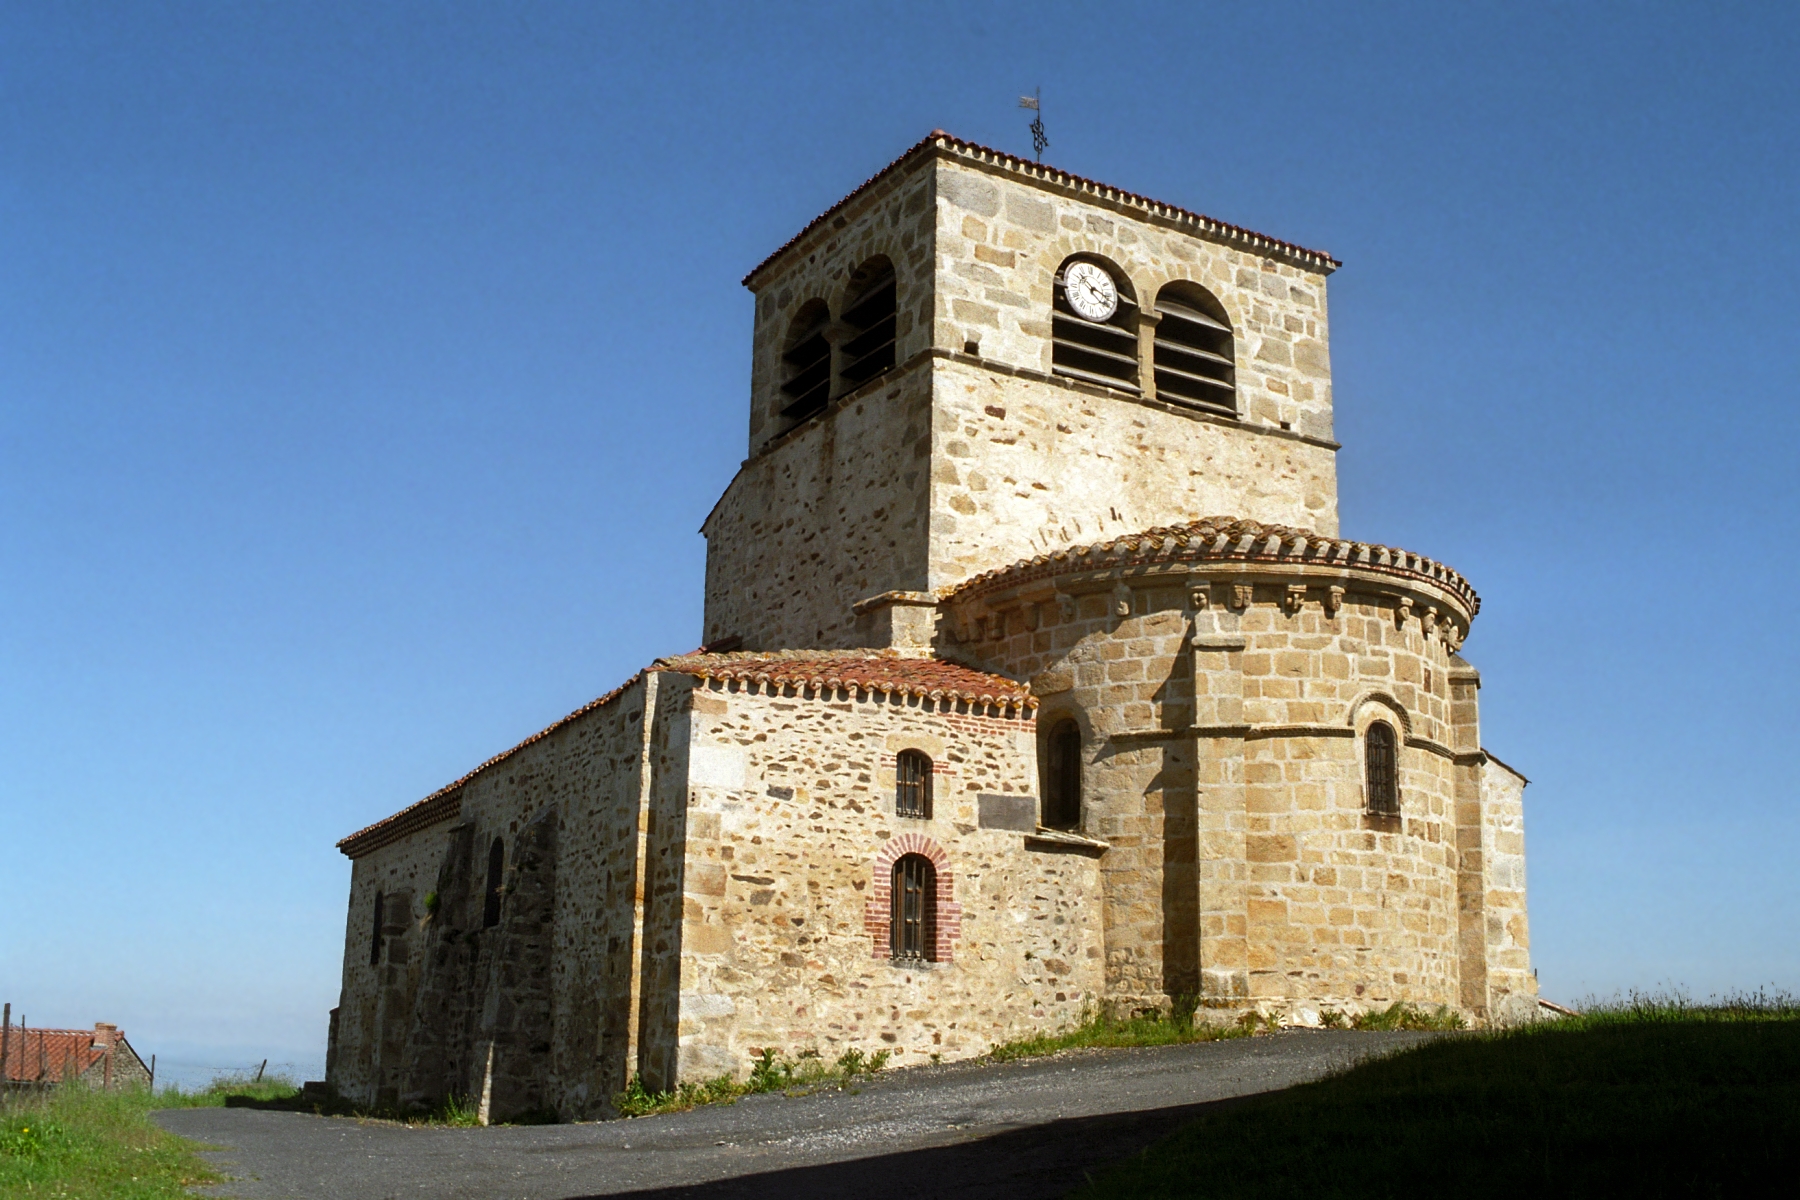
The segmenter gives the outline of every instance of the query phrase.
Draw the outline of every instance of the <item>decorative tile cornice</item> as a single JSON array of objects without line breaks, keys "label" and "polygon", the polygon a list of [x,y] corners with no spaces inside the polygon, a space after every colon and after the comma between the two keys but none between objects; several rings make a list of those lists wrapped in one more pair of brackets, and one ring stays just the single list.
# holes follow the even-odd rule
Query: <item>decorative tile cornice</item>
[{"label": "decorative tile cornice", "polygon": [[1465,578],[1444,564],[1407,551],[1382,545],[1324,537],[1308,530],[1232,517],[1216,516],[1032,557],[976,576],[945,592],[946,603],[969,599],[988,592],[1069,573],[1164,563],[1230,563],[1311,566],[1367,572],[1434,586],[1464,605],[1471,619],[1479,610],[1480,598]]},{"label": "decorative tile cornice", "polygon": [[843,691],[861,695],[900,696],[993,709],[1003,716],[1028,717],[1038,703],[1024,684],[936,657],[908,657],[881,651],[801,651],[694,653],[660,659],[619,686],[479,766],[423,799],[339,841],[338,849],[350,859],[361,858],[410,834],[460,816],[463,786],[530,746],[617,699],[651,671],[685,674],[705,679],[782,688],[792,686],[805,693],[821,694]]},{"label": "decorative tile cornice", "polygon": [[748,273],[742,283],[750,288],[764,271],[855,200],[914,161],[932,154],[955,158],[1127,212],[1173,223],[1192,235],[1284,261],[1326,275],[1342,264],[1324,251],[1312,250],[1188,210],[959,138],[936,129],[811,222]]},{"label": "decorative tile cornice", "polygon": [[1036,701],[1025,684],[937,657],[906,656],[888,651],[797,651],[695,654],[659,659],[652,669],[685,673],[705,679],[779,688],[794,687],[802,691],[894,695],[996,708],[1022,716],[1036,708]]}]

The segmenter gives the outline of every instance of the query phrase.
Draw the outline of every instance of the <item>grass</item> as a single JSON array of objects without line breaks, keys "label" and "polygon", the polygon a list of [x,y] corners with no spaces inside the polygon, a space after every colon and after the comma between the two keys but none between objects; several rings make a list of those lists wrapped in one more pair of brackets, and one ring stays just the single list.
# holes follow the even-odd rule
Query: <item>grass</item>
[{"label": "grass", "polygon": [[1698,1006],[1681,997],[1633,997],[1572,1017],[1518,1029],[1437,1041],[1353,1068],[1326,1080],[1220,1109],[1095,1179],[1075,1195],[1090,1200],[1139,1197],[1278,1197],[1495,1196],[1733,1196],[1779,1191],[1800,1165],[1800,1005],[1792,997],[1755,994]]},{"label": "grass", "polygon": [[156,1092],[151,1108],[231,1107],[250,1102],[282,1102],[298,1096],[301,1092],[292,1079],[280,1074],[266,1075],[259,1079],[247,1074],[217,1076],[205,1087],[192,1092],[172,1087]]},{"label": "grass", "polygon": [[[306,1102],[292,1080],[276,1075],[255,1079],[246,1075],[220,1077],[199,1090],[125,1088],[108,1092],[72,1083],[40,1093],[14,1092],[0,1106],[0,1196],[135,1200],[188,1196],[187,1187],[223,1179],[196,1155],[199,1146],[159,1130],[148,1118],[153,1110],[166,1108],[245,1107],[324,1112],[362,1117],[398,1115],[363,1111],[335,1100],[326,1103]],[[411,1123],[477,1124],[473,1105],[451,1101],[430,1112],[407,1114]]]},{"label": "grass", "polygon": [[824,1087],[841,1087],[884,1070],[891,1055],[885,1049],[870,1055],[852,1047],[832,1063],[823,1059],[816,1051],[803,1052],[795,1059],[778,1058],[775,1050],[766,1048],[756,1054],[749,1079],[740,1082],[725,1074],[709,1081],[682,1083],[675,1090],[658,1092],[646,1089],[638,1075],[633,1075],[626,1089],[613,1098],[620,1115],[630,1117],[685,1111],[704,1104],[731,1103],[746,1095],[774,1092],[794,1093],[815,1090]]},{"label": "grass", "polygon": [[13,1093],[0,1110],[0,1196],[13,1197],[116,1198],[120,1200],[152,1200],[187,1196],[186,1187],[222,1179],[199,1159],[192,1144],[159,1130],[147,1118],[153,1108],[166,1107],[175,1096],[180,1104],[208,1102],[166,1092],[153,1095],[146,1089],[92,1090],[75,1083],[43,1093]]},{"label": "grass", "polygon": [[[1193,1043],[1256,1035],[1280,1029],[1279,1022],[1247,1012],[1231,1024],[1217,1024],[1195,1019],[1196,1007],[1190,1003],[1178,1003],[1170,1016],[1151,1014],[1119,1019],[1093,1013],[1076,1027],[1055,1033],[1041,1034],[993,1046],[988,1056],[997,1062],[1051,1054],[1073,1049],[1138,1047]],[[1364,1030],[1447,1030],[1463,1028],[1460,1015],[1442,1008],[1429,1010],[1398,1002],[1385,1009],[1352,1016],[1328,1008],[1320,1014],[1323,1027]]]}]

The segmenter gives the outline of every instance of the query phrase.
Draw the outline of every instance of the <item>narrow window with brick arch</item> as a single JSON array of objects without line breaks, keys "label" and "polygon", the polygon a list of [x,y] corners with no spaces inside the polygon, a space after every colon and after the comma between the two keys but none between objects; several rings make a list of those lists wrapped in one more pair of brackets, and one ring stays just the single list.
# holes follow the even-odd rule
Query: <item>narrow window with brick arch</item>
[{"label": "narrow window with brick arch", "polygon": [[374,896],[372,937],[369,962],[371,966],[379,965],[383,943],[384,911],[384,895],[379,889]]},{"label": "narrow window with brick arch", "polygon": [[1081,731],[1076,720],[1064,718],[1053,726],[1047,740],[1044,776],[1042,821],[1045,826],[1058,829],[1075,829],[1080,825],[1082,804],[1081,783]]},{"label": "narrow window with brick arch", "polygon": [[1160,318],[1155,329],[1153,352],[1156,398],[1235,418],[1236,414],[1234,340],[1229,318],[1220,303],[1209,293],[1194,284],[1179,282],[1164,287],[1155,299]]},{"label": "narrow window with brick arch", "polygon": [[931,816],[932,790],[932,760],[920,750],[904,750],[898,754],[896,766],[896,814],[900,816],[927,819]]},{"label": "narrow window with brick arch", "polygon": [[926,962],[936,960],[935,932],[936,880],[933,864],[921,854],[907,854],[894,863],[891,894],[892,912],[890,929],[892,958],[898,961]]},{"label": "narrow window with brick arch", "polygon": [[813,300],[803,306],[793,321],[781,363],[783,403],[782,416],[796,424],[825,409],[829,399],[831,386],[831,347],[826,335],[830,315],[823,301]]},{"label": "narrow window with brick arch", "polygon": [[839,387],[841,392],[849,392],[894,367],[897,323],[897,283],[894,268],[886,258],[876,258],[859,268],[851,282],[842,320],[845,326]]},{"label": "narrow window with brick arch", "polygon": [[1365,736],[1365,765],[1368,809],[1371,813],[1384,816],[1397,816],[1400,812],[1397,772],[1397,740],[1393,727],[1385,722],[1377,721],[1370,726]]},{"label": "narrow window with brick arch", "polygon": [[483,914],[483,928],[496,926],[500,920],[503,891],[504,851],[503,840],[497,837],[491,844],[487,867]]}]

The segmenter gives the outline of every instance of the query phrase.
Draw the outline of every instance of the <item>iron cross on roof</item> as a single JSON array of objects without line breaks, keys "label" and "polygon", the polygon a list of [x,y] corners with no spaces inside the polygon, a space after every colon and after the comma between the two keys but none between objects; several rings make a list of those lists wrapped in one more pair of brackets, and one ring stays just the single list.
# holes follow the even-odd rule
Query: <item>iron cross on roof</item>
[{"label": "iron cross on roof", "polygon": [[1041,87],[1034,91],[1033,96],[1021,96],[1019,102],[1020,108],[1031,110],[1037,114],[1029,127],[1031,134],[1036,160],[1041,163],[1043,151],[1049,145],[1041,115]]}]

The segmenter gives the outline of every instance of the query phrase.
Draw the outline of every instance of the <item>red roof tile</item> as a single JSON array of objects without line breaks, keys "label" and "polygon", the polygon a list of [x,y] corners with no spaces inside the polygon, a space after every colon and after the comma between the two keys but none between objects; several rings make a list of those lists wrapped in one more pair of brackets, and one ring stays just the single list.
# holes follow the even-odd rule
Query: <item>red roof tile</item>
[{"label": "red roof tile", "polygon": [[939,150],[999,166],[1007,170],[1092,195],[1100,199],[1193,226],[1201,235],[1240,244],[1253,251],[1283,256],[1311,269],[1328,273],[1342,264],[1326,252],[1310,249],[1214,219],[1186,209],[1053,168],[950,135],[942,130],[935,130],[812,221],[750,271],[742,281],[748,287],[758,274],[827,220],[873,186],[914,159]]},{"label": "red roof tile", "polygon": [[710,653],[700,652],[660,659],[621,685],[505,751],[490,758],[456,780],[419,801],[338,841],[338,850],[355,860],[411,833],[457,817],[461,810],[460,788],[474,778],[581,717],[609,704],[649,672],[676,672],[702,678],[793,685],[807,689],[842,688],[1028,709],[1036,705],[1025,685],[941,659],[904,657],[881,651]]},{"label": "red roof tile", "polygon": [[[61,1082],[72,1077],[78,1077],[104,1058],[105,1048],[95,1044],[95,1030],[25,1029],[15,1026],[8,1032],[6,1052],[5,1079],[14,1082]],[[124,1036],[120,1032],[117,1036],[122,1042]]]},{"label": "red roof tile", "polygon": [[644,672],[639,672],[618,687],[588,703],[510,748],[481,763],[461,777],[411,805],[340,840],[336,846],[345,856],[355,859],[382,847],[407,834],[455,817],[460,813],[460,788],[478,775],[583,716],[608,704],[642,678]]}]

